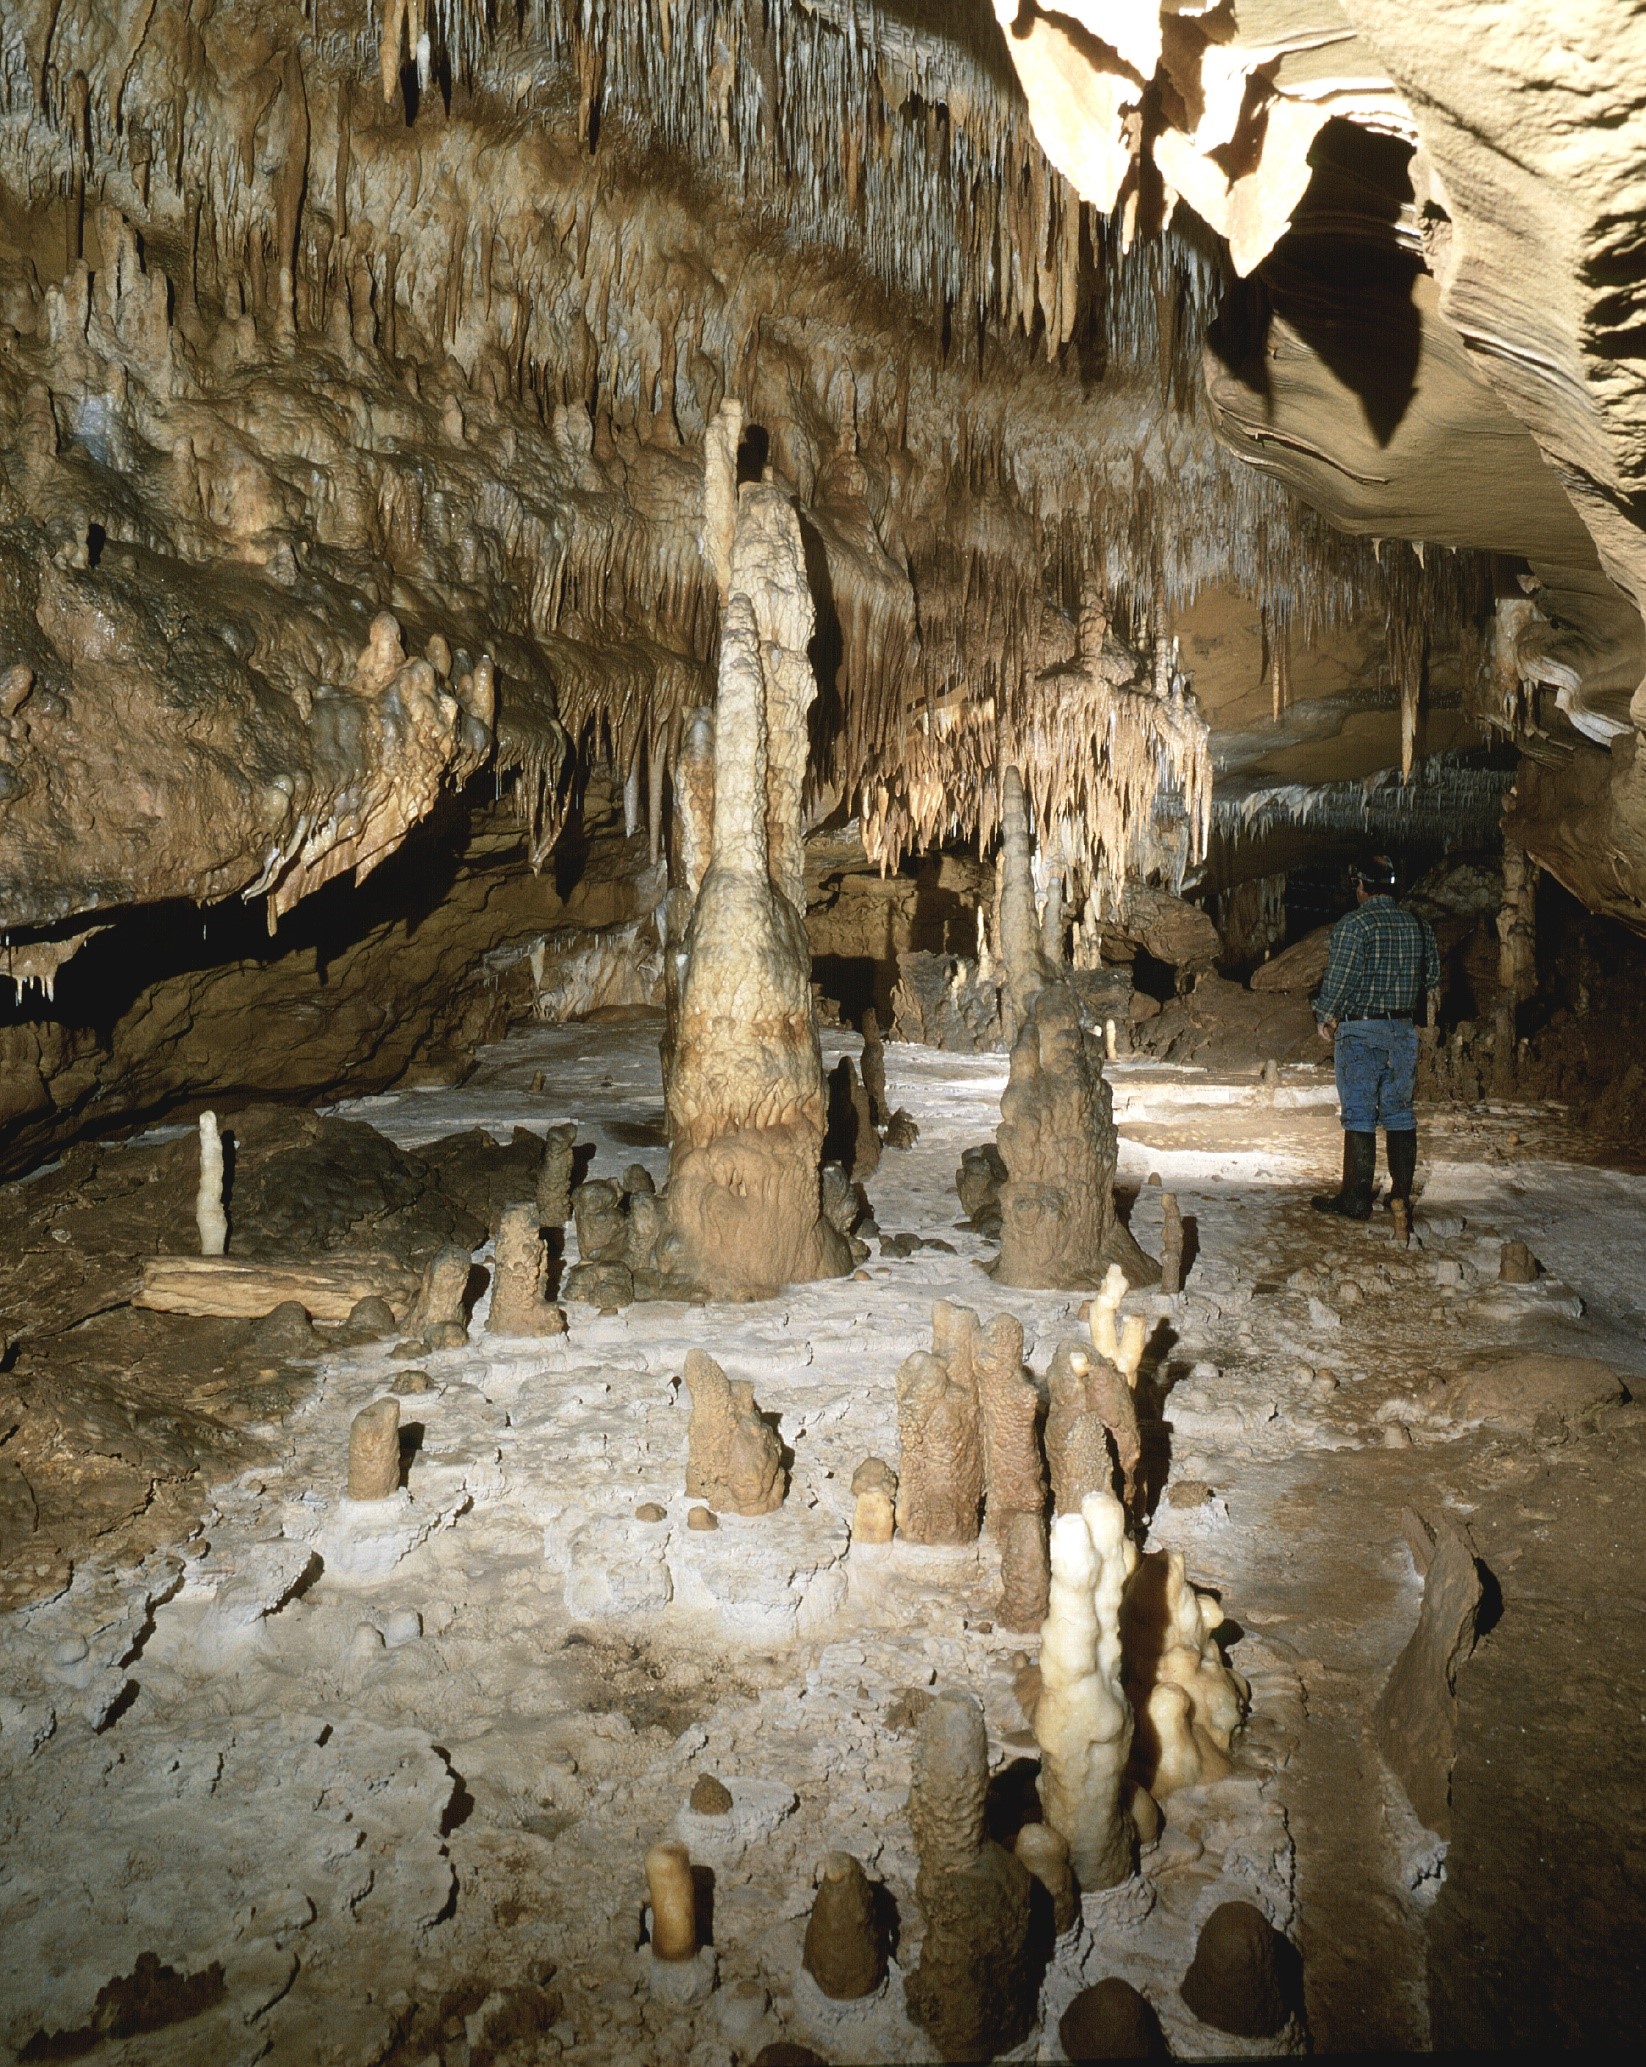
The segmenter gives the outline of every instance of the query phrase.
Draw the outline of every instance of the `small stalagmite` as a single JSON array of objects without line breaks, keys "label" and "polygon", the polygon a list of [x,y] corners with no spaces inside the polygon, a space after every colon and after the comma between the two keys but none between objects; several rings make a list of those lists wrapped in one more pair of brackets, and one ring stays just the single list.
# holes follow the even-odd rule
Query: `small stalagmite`
[{"label": "small stalagmite", "polygon": [[827,1159],[838,1162],[856,1183],[875,1175],[881,1161],[882,1143],[872,1118],[870,1096],[859,1078],[851,1056],[842,1056],[828,1076],[828,1120],[823,1153]]},{"label": "small stalagmite", "polygon": [[645,1872],[652,1913],[651,1949],[655,1959],[679,1964],[696,1958],[699,1948],[694,1878],[689,1852],[684,1844],[670,1840],[652,1846],[645,1855]]},{"label": "small stalagmite", "polygon": [[199,1146],[199,1179],[196,1204],[196,1217],[201,1253],[204,1257],[225,1255],[228,1226],[224,1201],[224,1150],[216,1113],[208,1110],[200,1114],[198,1124]]},{"label": "small stalagmite", "polygon": [[1182,1215],[1175,1193],[1163,1192],[1162,1201],[1163,1220],[1161,1244],[1161,1292],[1174,1297],[1182,1290],[1185,1231]]},{"label": "small stalagmite", "polygon": [[825,1860],[804,1939],[803,1964],[824,1995],[836,2001],[856,2001],[873,1994],[885,1979],[886,1959],[883,1938],[876,1914],[874,1893],[859,1861],[847,1852],[834,1851]]},{"label": "small stalagmite", "polygon": [[428,1348],[461,1347],[467,1338],[466,1294],[473,1261],[468,1251],[453,1244],[440,1249],[426,1266],[418,1299],[409,1320],[410,1332]]},{"label": "small stalagmite", "polygon": [[566,1316],[545,1294],[548,1260],[534,1204],[522,1203],[505,1208],[495,1246],[493,1287],[487,1327],[491,1333],[508,1336],[542,1337],[566,1332]]},{"label": "small stalagmite", "polygon": [[1117,1263],[1108,1268],[1101,1284],[1090,1302],[1088,1324],[1092,1343],[1098,1354],[1113,1363],[1118,1362],[1119,1346],[1117,1327],[1118,1311],[1128,1290],[1125,1272]]},{"label": "small stalagmite", "polygon": [[1023,1824],[1015,1843],[1015,1853],[1050,1898],[1055,1931],[1060,1936],[1072,1928],[1080,1916],[1079,1892],[1070,1862],[1069,1846],[1060,1833],[1043,1821]]},{"label": "small stalagmite", "polygon": [[561,1123],[548,1128],[536,1186],[536,1204],[539,1226],[551,1228],[563,1228],[571,1213],[571,1197],[577,1127],[572,1123]]},{"label": "small stalagmite", "polygon": [[355,1414],[350,1427],[347,1476],[347,1498],[359,1502],[381,1501],[392,1497],[400,1488],[399,1402],[391,1396],[375,1400]]},{"label": "small stalagmite", "polygon": [[1035,1708],[1034,1731],[1042,1751],[1040,1790],[1044,1819],[1065,1838],[1077,1880],[1084,1891],[1104,1890],[1126,1879],[1134,1868],[1135,1833],[1125,1806],[1125,1783],[1134,1719],[1121,1679],[1120,1608],[1129,1555],[1124,1510],[1111,1494],[1100,1492],[1087,1495],[1079,1513],[1058,1516],[1051,1533],[1051,1605],[1041,1634],[1041,1692]]},{"label": "small stalagmite", "polygon": [[749,1381],[729,1381],[719,1366],[700,1349],[692,1349],[687,1355],[684,1377],[692,1401],[685,1488],[687,1496],[706,1500],[715,1510],[756,1517],[780,1507],[786,1488],[780,1437],[758,1409]]},{"label": "small stalagmite", "polygon": [[1078,1513],[1088,1492],[1112,1492],[1114,1470],[1118,1465],[1124,1497],[1130,1497],[1143,1451],[1134,1397],[1123,1370],[1098,1353],[1076,1342],[1063,1342],[1055,1352],[1048,1374],[1049,1407],[1045,1430],[1045,1446],[1057,1514]]},{"label": "small stalagmite", "polygon": [[983,1491],[982,1451],[976,1391],[971,1384],[957,1381],[942,1356],[916,1351],[900,1366],[896,1382],[900,1452],[897,1500],[897,1533],[914,1543],[961,1546],[977,1540]]},{"label": "small stalagmite", "polygon": [[898,1476],[889,1464],[877,1457],[870,1457],[858,1466],[851,1481],[854,1504],[852,1538],[853,1544],[885,1544],[893,1540]]},{"label": "small stalagmite", "polygon": [[984,1447],[985,1509],[988,1529],[1000,1550],[1002,1591],[996,1618],[1002,1627],[1013,1631],[1038,1629],[1047,1610],[1049,1574],[1046,1520],[1046,1475],[1039,1442],[1040,1395],[1023,1367],[1023,1329],[1015,1317],[1001,1313],[976,1334],[973,1354]]},{"label": "small stalagmite", "polygon": [[863,1013],[861,1028],[863,1041],[860,1069],[862,1083],[869,1101],[871,1126],[885,1128],[893,1116],[887,1097],[885,1048],[876,1011],[871,1005]]},{"label": "small stalagmite", "polygon": [[968,1693],[946,1691],[934,1698],[919,1721],[908,1810],[919,1861],[915,1893],[926,1924],[919,1964],[904,1986],[909,2014],[928,2032],[945,2061],[991,2060],[1025,2038],[1034,2017],[1037,1979],[1031,1954],[1031,1876],[1021,1861],[985,1835],[988,1743],[981,1705]]}]

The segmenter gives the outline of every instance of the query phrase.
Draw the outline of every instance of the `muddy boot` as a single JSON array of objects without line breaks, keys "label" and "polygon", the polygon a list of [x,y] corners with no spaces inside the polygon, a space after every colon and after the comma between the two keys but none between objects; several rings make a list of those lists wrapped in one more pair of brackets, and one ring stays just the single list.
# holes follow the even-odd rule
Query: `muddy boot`
[{"label": "muddy boot", "polygon": [[1310,1202],[1316,1210],[1360,1221],[1369,1219],[1372,1208],[1372,1196],[1375,1177],[1377,1137],[1375,1131],[1365,1132],[1345,1130],[1342,1186],[1338,1194],[1314,1197]]},{"label": "muddy boot", "polygon": [[1397,1238],[1404,1244],[1409,1244],[1412,1227],[1412,1192],[1415,1173],[1417,1138],[1415,1130],[1387,1133],[1385,1137],[1386,1155],[1391,1185],[1390,1206]]}]

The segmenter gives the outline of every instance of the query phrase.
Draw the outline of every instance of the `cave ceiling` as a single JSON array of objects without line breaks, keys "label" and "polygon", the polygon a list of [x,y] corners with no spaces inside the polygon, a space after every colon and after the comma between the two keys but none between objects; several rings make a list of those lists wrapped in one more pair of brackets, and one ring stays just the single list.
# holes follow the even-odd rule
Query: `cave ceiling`
[{"label": "cave ceiling", "polygon": [[[556,838],[574,763],[595,754],[656,791],[684,713],[708,695],[718,598],[699,544],[704,430],[725,397],[743,401],[750,449],[798,503],[821,624],[813,801],[859,812],[879,858],[990,826],[996,742],[1042,733],[1098,597],[1111,659],[1175,633],[1213,727],[1230,811],[1296,788],[1280,750],[1436,691],[1560,767],[1629,733],[1641,667],[1628,170],[1639,113],[1600,46],[1638,33],[1616,7],[1429,10],[1295,0],[1211,7],[939,5],[937,0],[522,0],[17,0],[0,19],[0,907],[12,972],[41,978],[111,913],[174,900],[266,899],[270,923],[339,873],[368,874],[448,792],[488,765],[510,781],[540,857]],[[1081,772],[1059,745],[1035,778],[1043,814],[1077,798]],[[1646,883],[1625,838],[1606,893],[1623,915]],[[1315,718],[1261,737],[1271,677]],[[1400,721],[1365,759],[1399,761]],[[1526,83],[1563,50],[1553,92]]]}]

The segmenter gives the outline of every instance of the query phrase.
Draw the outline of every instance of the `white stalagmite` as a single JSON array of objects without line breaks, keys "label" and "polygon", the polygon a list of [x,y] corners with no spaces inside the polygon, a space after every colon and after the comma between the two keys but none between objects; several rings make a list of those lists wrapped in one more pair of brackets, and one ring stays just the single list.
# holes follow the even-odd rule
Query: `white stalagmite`
[{"label": "white stalagmite", "polygon": [[1101,1286],[1089,1304],[1089,1330],[1094,1348],[1111,1363],[1119,1364],[1120,1354],[1116,1323],[1118,1309],[1125,1297],[1128,1288],[1125,1273],[1118,1264],[1111,1264]]},{"label": "white stalagmite", "polygon": [[1110,1493],[1099,1491],[1085,1497],[1079,1514],[1058,1516],[1052,1527],[1050,1606],[1041,1634],[1041,1693],[1033,1722],[1042,1753],[1040,1791],[1045,1820],[1066,1840],[1081,1889],[1092,1892],[1116,1885],[1132,1872],[1135,1833],[1123,1800],[1134,1718],[1121,1680],[1120,1606],[1129,1564],[1124,1509]]},{"label": "white stalagmite", "polygon": [[200,1152],[199,1179],[196,1206],[196,1217],[202,1256],[220,1256],[225,1255],[228,1226],[224,1203],[224,1161],[222,1141],[216,1113],[208,1110],[201,1113],[198,1124]]}]

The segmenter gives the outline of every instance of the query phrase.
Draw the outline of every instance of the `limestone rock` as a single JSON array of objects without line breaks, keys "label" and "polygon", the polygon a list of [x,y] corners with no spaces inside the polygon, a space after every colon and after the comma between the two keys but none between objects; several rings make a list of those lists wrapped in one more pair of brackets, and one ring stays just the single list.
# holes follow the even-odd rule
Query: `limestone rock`
[{"label": "limestone rock", "polygon": [[1531,1354],[1511,1355],[1480,1362],[1464,1373],[1442,1396],[1445,1411],[1452,1419],[1485,1422],[1513,1429],[1531,1430],[1544,1414],[1566,1423],[1624,1399],[1625,1385],[1608,1366],[1594,1359]]},{"label": "limestone rock", "polygon": [[728,1381],[722,1369],[701,1350],[693,1349],[687,1355],[684,1377],[692,1402],[685,1489],[688,1495],[706,1500],[714,1509],[752,1516],[769,1513],[781,1505],[786,1488],[780,1436],[756,1407],[752,1385],[745,1381]]}]

